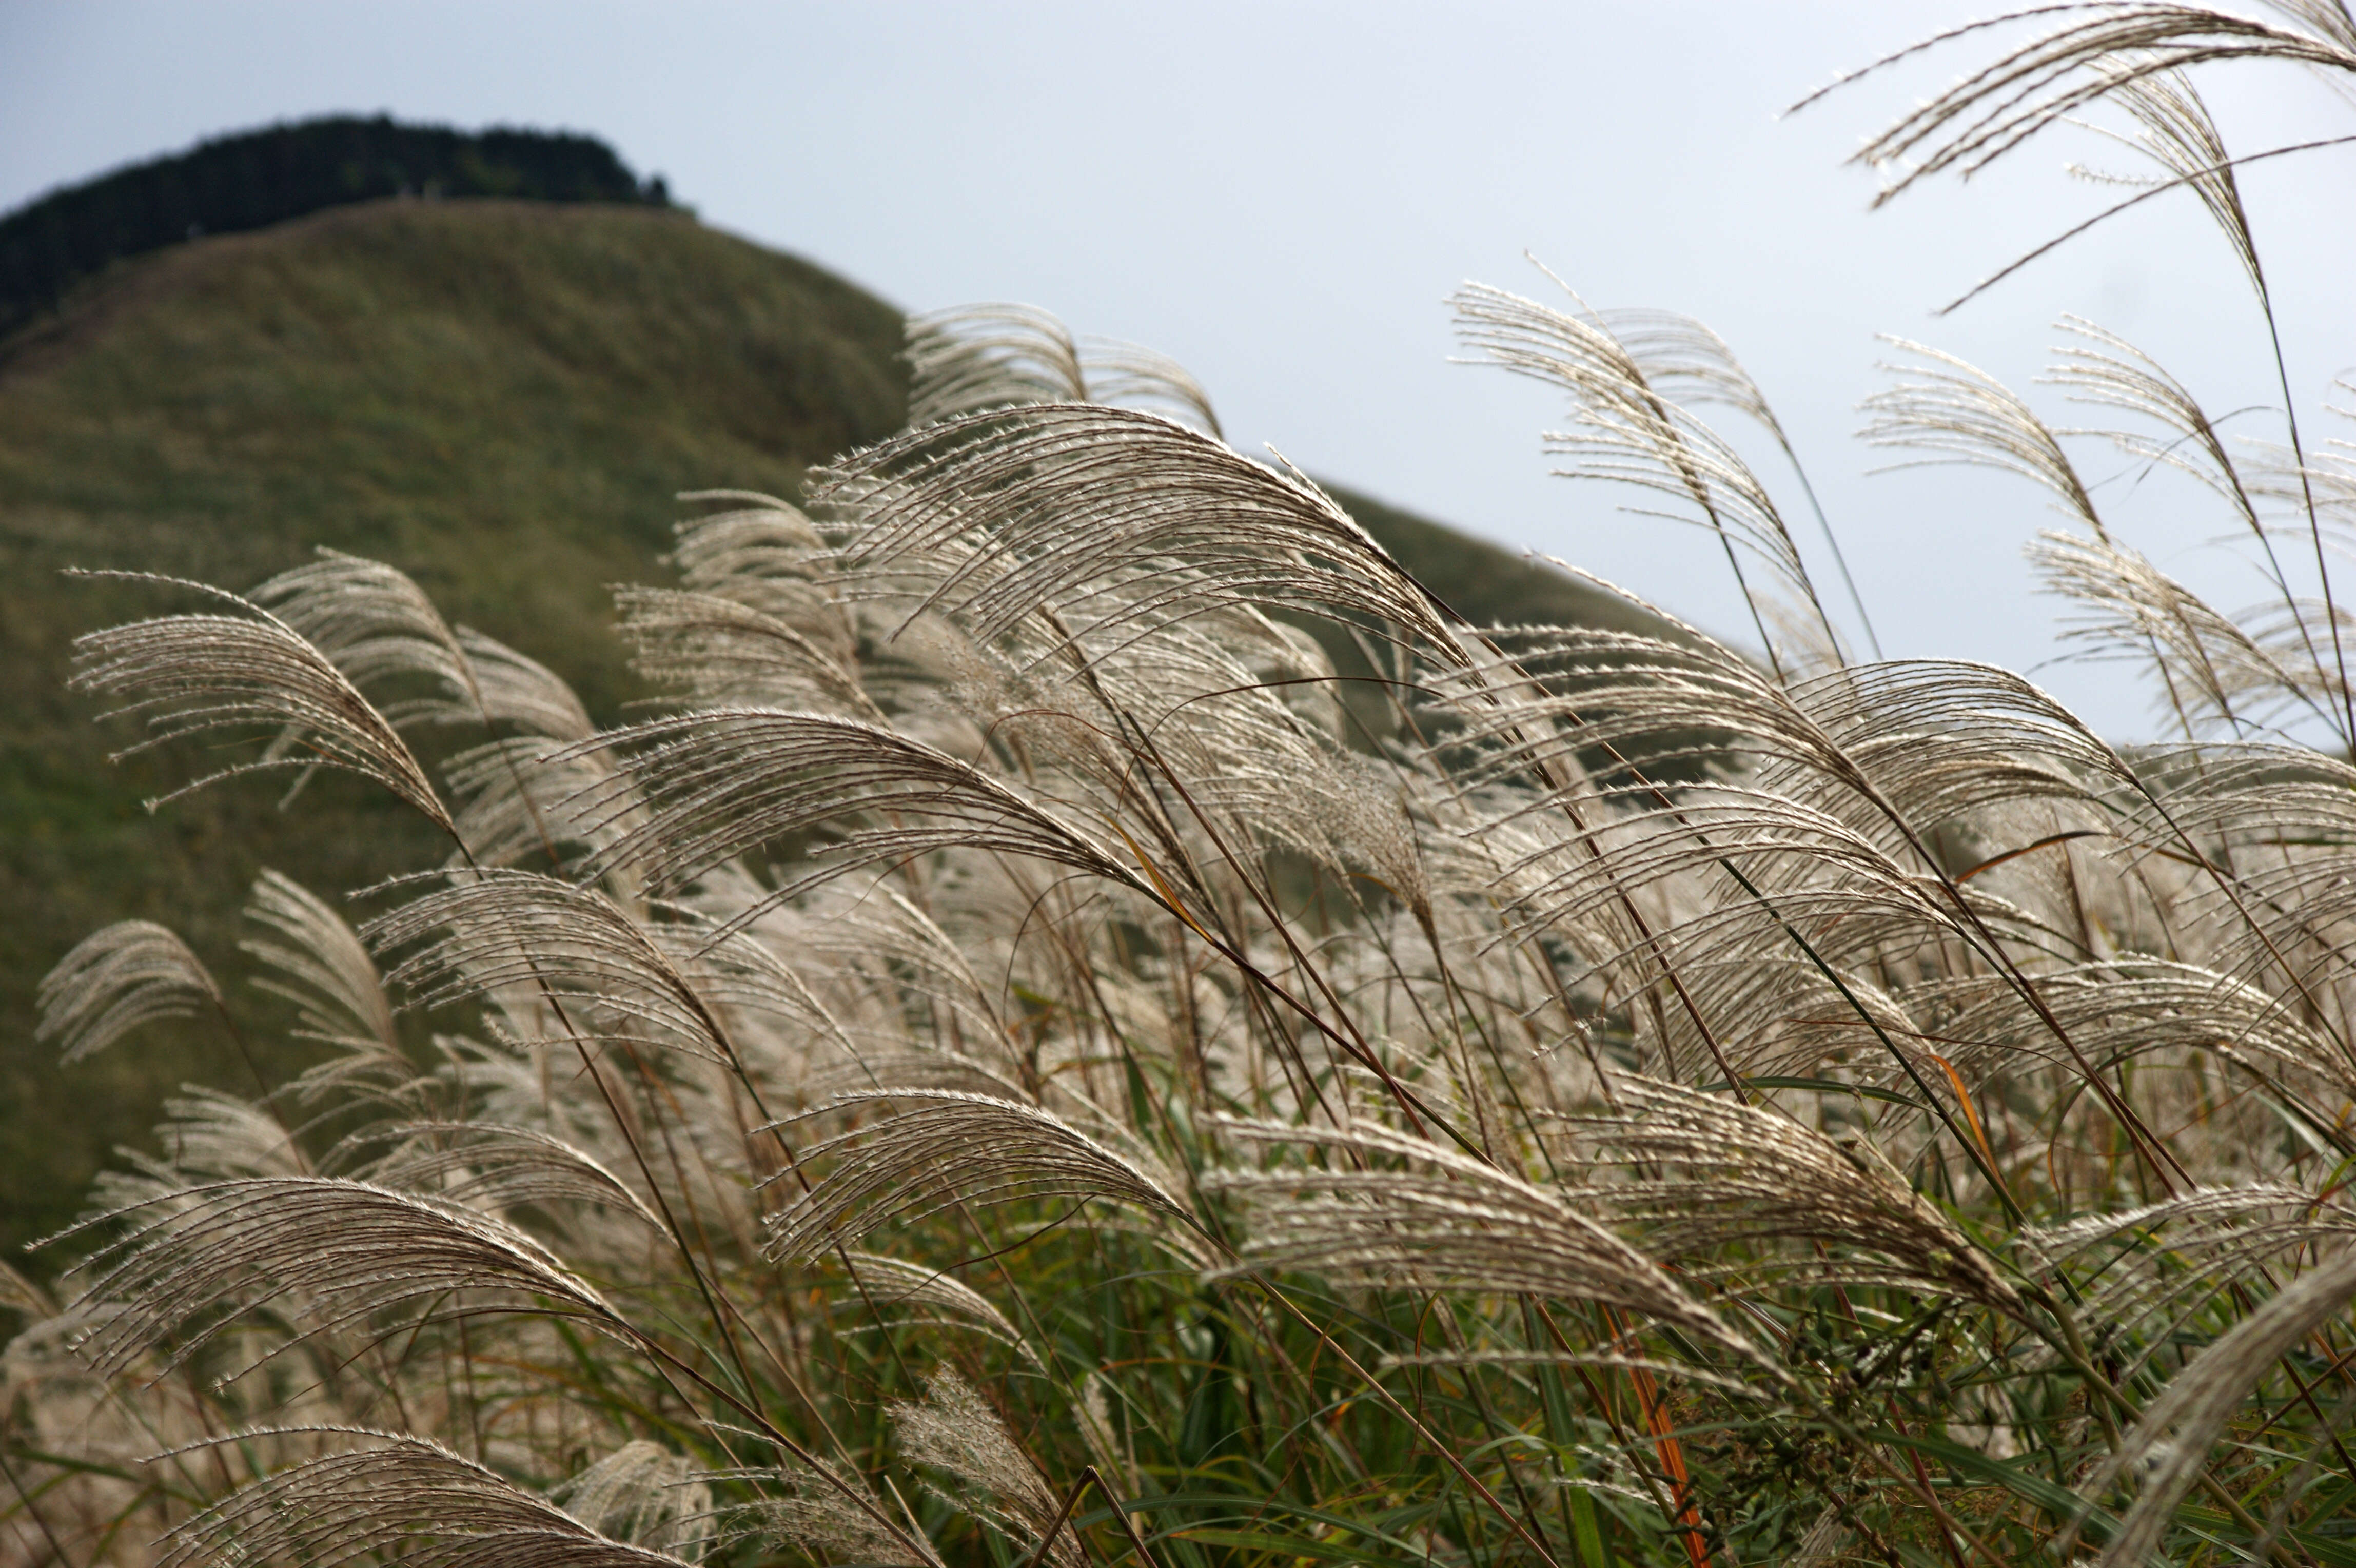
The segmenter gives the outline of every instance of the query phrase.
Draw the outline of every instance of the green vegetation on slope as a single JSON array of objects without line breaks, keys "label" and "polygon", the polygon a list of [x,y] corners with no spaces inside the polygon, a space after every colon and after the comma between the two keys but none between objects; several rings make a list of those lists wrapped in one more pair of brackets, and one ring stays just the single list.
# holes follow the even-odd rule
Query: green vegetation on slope
[{"label": "green vegetation on slope", "polygon": [[345,780],[320,779],[300,811],[279,814],[267,779],[199,793],[149,817],[141,800],[191,776],[189,757],[108,768],[105,754],[136,737],[130,724],[93,725],[94,704],[64,690],[73,635],[132,616],[191,607],[187,596],[147,585],[61,580],[65,566],[145,570],[245,587],[327,546],[400,563],[461,619],[562,670],[603,722],[633,693],[608,622],[607,584],[657,576],[678,489],[719,483],[791,492],[806,465],[891,431],[902,416],[898,313],[818,269],[659,211],[618,208],[408,201],[342,209],[273,231],[184,246],[128,268],[70,303],[64,321],[13,343],[0,368],[0,1009],[9,1042],[0,1069],[0,1240],[10,1247],[69,1217],[111,1144],[145,1138],[163,1093],[180,1080],[246,1082],[217,1031],[202,1020],[64,1071],[30,1036],[37,981],[73,941],[107,920],[141,916],[174,926],[232,984],[243,891],[264,865],[330,889],[428,865],[436,853],[404,814]]},{"label": "green vegetation on slope", "polygon": [[[635,692],[609,624],[609,583],[659,580],[677,490],[719,485],[797,494],[804,467],[896,428],[905,402],[899,314],[822,271],[657,210],[515,203],[394,201],[341,209],[252,235],[204,240],[123,267],[70,300],[63,317],[0,349],[0,1245],[15,1246],[66,1220],[112,1144],[145,1140],[163,1096],[182,1080],[252,1086],[213,1021],[198,1019],[63,1070],[30,1036],[37,980],[82,935],[115,918],[149,918],[178,929],[226,984],[242,993],[239,908],[257,871],[271,865],[322,890],[356,886],[432,863],[441,851],[408,816],[349,780],[324,777],[285,814],[268,779],[196,793],[150,817],[141,801],[193,776],[191,757],[104,762],[137,732],[65,690],[73,635],[123,619],[196,605],[155,585],[61,579],[67,566],[147,571],[245,588],[327,546],[388,561],[412,575],[449,614],[552,665],[611,724]],[[1631,624],[1629,607],[1513,554],[1348,492],[1336,492],[1355,515],[1461,610],[1480,618]]]}]

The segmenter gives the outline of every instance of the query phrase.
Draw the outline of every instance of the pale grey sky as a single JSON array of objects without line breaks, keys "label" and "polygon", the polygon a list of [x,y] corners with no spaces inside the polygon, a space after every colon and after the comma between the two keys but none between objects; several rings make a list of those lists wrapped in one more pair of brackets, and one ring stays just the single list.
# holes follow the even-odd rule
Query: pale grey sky
[{"label": "pale grey sky", "polygon": [[[1080,330],[1142,341],[1187,363],[1214,392],[1231,439],[1508,543],[1562,555],[1730,634],[1747,625],[1714,546],[1696,533],[1617,510],[1630,498],[1549,478],[1537,437],[1559,414],[1545,390],[1454,364],[1445,295],[1466,278],[1540,294],[1528,249],[1601,306],[1656,306],[1697,315],[1727,337],[1778,405],[1841,535],[1889,651],[2037,666],[2054,656],[2052,602],[2034,596],[2019,547],[2053,517],[2026,483],[1942,467],[1872,478],[1854,405],[1879,383],[1878,330],[1923,338],[1997,372],[2062,424],[2070,406],[2032,386],[2062,311],[2095,317],[2154,352],[2238,431],[2278,438],[2278,397],[2258,315],[2229,254],[2188,197],[2164,198],[2079,242],[1948,318],[1929,313],[1986,272],[2097,209],[2112,195],[2060,172],[2073,157],[2124,170],[2133,159],[2084,135],[2044,140],[1972,186],[1933,185],[1871,214],[1872,178],[1840,159],[1886,118],[1987,56],[1972,41],[1783,121],[1778,109],[1842,70],[1976,13],[1971,1],[1494,5],[628,5],[0,2],[0,204],[222,131],[333,110],[592,131],[723,228],[813,258],[912,310],[1000,297],[1047,306]],[[2315,435],[2356,434],[2322,410],[2333,378],[2356,374],[2356,148],[2254,167],[2244,180],[2286,326],[2293,386]],[[2261,593],[2187,484],[2137,478],[2101,447],[2083,458],[2119,532],[2228,607]],[[2201,79],[2235,151],[2356,129],[2356,109],[2286,70],[2233,68]],[[2045,667],[2037,676],[2115,736],[2150,731],[2142,696],[2113,672]],[[1839,595],[1794,493],[1785,502],[1830,599]]]}]

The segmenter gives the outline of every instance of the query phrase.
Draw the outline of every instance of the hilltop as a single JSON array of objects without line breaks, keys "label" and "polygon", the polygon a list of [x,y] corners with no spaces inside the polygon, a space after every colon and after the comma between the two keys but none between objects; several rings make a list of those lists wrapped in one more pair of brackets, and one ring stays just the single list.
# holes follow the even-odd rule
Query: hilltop
[{"label": "hilltop", "polygon": [[[723,485],[795,495],[807,466],[897,428],[905,401],[900,313],[839,277],[652,206],[400,199],[341,207],[248,234],[209,237],[113,267],[66,294],[59,312],[0,345],[0,1011],[7,1038],[0,1079],[0,1245],[13,1246],[69,1219],[111,1144],[144,1140],[164,1095],[183,1080],[240,1086],[246,1071],[208,1020],[154,1030],[68,1070],[30,1036],[37,979],[81,935],[114,918],[146,917],[177,928],[228,985],[243,986],[237,908],[264,865],[333,891],[432,863],[439,850],[400,812],[347,780],[322,779],[284,814],[267,781],[207,790],[147,815],[141,800],[191,776],[188,756],[104,762],[134,735],[63,689],[75,633],[191,602],[155,585],[59,577],[66,566],[145,571],[243,588],[328,546],[391,562],[417,577],[446,611],[558,669],[609,724],[636,693],[608,625],[609,583],[659,580],[677,490]],[[1452,531],[1343,491],[1344,503],[1456,605],[1477,617],[1641,623],[1641,612]]]}]

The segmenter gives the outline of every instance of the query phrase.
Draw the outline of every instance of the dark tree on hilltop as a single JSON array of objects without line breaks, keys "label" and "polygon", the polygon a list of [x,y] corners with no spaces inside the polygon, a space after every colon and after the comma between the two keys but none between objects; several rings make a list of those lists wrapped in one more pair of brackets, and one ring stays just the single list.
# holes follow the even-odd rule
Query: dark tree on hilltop
[{"label": "dark tree on hilltop", "polygon": [[407,125],[380,117],[333,116],[209,140],[182,154],[126,167],[83,184],[52,192],[0,220],[0,335],[13,331],[56,304],[71,284],[116,262],[203,234],[253,230],[337,205],[402,195],[670,205],[666,184],[659,176],[641,182],[605,142],[584,135],[500,128],[471,134],[447,127]]}]

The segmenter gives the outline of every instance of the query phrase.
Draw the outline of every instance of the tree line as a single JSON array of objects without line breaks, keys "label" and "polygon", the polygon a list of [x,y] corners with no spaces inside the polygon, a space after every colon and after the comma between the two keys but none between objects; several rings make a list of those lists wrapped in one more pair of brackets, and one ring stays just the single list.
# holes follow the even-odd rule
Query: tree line
[{"label": "tree line", "polygon": [[501,128],[469,134],[450,127],[404,124],[382,115],[326,117],[210,139],[184,153],[144,162],[44,196],[0,220],[0,336],[13,332],[55,306],[72,285],[114,263],[205,234],[255,230],[333,206],[396,196],[469,197],[671,205],[666,182],[659,175],[641,181],[607,144],[593,136]]}]

